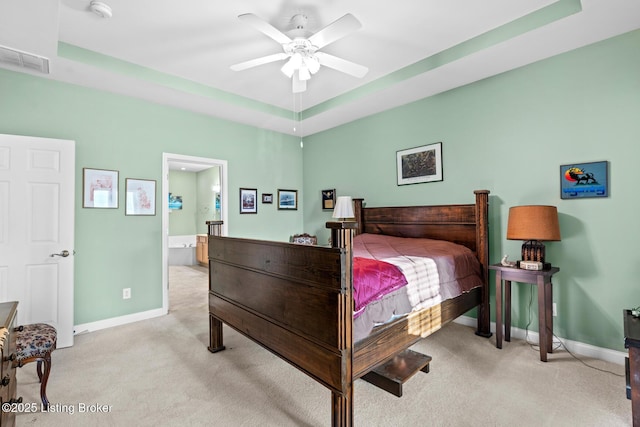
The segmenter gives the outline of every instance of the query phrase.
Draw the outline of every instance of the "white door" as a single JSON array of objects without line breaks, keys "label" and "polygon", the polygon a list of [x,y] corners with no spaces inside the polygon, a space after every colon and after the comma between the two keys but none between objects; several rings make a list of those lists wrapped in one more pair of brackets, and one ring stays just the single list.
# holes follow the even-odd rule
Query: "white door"
[{"label": "white door", "polygon": [[48,323],[57,328],[57,348],[73,346],[74,220],[75,169],[75,141],[0,134],[0,301],[18,301],[17,325],[41,322]]}]

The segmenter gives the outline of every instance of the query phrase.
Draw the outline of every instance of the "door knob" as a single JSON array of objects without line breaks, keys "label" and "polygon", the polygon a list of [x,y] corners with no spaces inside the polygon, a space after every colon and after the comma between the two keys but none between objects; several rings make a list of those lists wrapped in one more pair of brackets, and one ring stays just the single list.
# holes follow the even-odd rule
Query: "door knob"
[{"label": "door knob", "polygon": [[50,257],[60,256],[61,257],[68,257],[70,253],[68,250],[64,250],[60,252],[62,253],[55,253],[50,255]]}]

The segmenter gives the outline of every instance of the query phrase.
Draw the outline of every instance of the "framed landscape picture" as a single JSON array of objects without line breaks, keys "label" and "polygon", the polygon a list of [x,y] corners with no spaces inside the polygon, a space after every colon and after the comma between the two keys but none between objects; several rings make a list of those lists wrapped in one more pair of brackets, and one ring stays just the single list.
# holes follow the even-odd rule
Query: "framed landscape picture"
[{"label": "framed landscape picture", "polygon": [[297,190],[290,190],[278,189],[278,210],[297,210]]},{"label": "framed landscape picture", "polygon": [[398,151],[396,160],[397,164],[397,185],[402,185],[431,182],[439,181],[443,181],[442,160],[442,142],[432,144]]}]

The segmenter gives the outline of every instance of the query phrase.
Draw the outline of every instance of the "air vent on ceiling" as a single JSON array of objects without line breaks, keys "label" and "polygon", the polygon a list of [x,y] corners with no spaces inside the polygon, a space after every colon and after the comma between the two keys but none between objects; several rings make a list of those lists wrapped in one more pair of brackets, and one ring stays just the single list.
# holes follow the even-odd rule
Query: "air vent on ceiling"
[{"label": "air vent on ceiling", "polygon": [[12,65],[47,74],[49,74],[49,59],[41,56],[3,46],[0,45],[0,63]]}]

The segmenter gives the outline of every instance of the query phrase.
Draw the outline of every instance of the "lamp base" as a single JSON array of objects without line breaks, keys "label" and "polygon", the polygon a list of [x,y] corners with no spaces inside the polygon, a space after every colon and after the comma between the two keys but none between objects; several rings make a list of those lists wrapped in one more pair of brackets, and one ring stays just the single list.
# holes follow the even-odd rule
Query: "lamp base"
[{"label": "lamp base", "polygon": [[545,247],[543,243],[537,240],[530,240],[523,243],[521,250],[521,259],[524,261],[535,261],[545,263]]}]

